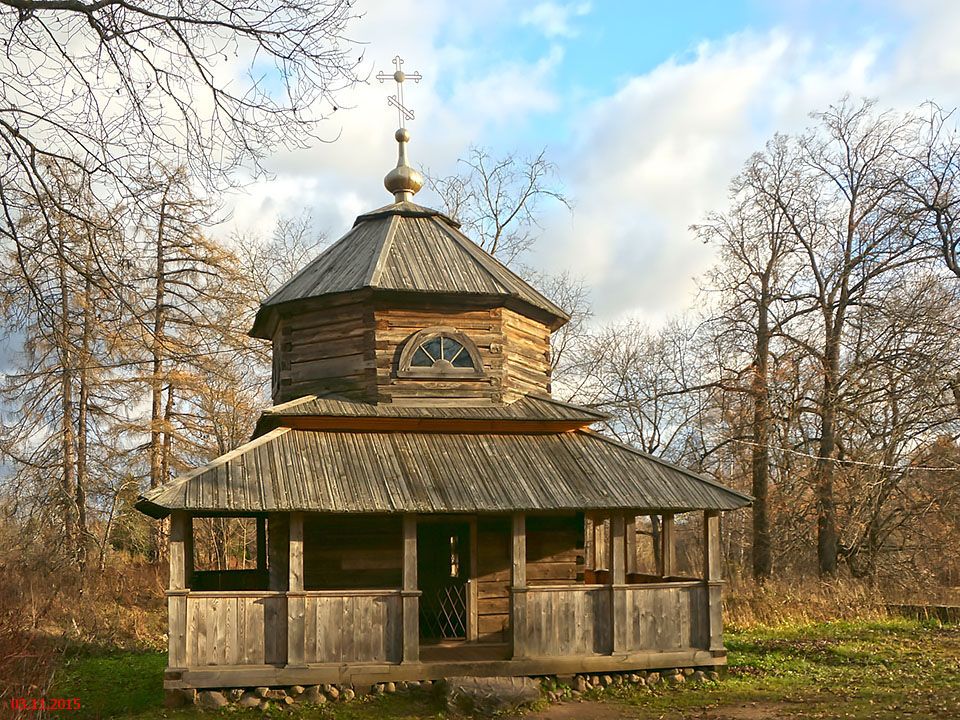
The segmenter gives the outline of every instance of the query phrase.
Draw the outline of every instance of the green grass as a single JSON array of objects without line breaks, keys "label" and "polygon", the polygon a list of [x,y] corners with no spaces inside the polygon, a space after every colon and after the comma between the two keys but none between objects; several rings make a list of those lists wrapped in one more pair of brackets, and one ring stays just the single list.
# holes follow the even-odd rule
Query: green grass
[{"label": "green grass", "polygon": [[[621,689],[598,692],[592,700],[610,708],[612,718],[624,712],[635,718],[682,718],[696,707],[702,717],[723,717],[723,709],[758,702],[757,718],[773,708],[778,716],[805,718],[834,718],[875,719],[960,717],[960,627],[927,625],[909,621],[894,620],[881,622],[838,622],[728,632],[729,676],[720,683],[652,690]],[[84,710],[69,717],[197,718],[197,711],[164,711],[161,686],[165,655],[158,653],[101,655],[75,655],[59,672],[54,696],[80,698]],[[425,694],[400,694],[318,709],[307,709],[275,713],[286,718],[329,718],[333,720],[368,720],[444,718],[437,700]],[[231,711],[221,714],[233,718],[262,717],[258,711]]]}]

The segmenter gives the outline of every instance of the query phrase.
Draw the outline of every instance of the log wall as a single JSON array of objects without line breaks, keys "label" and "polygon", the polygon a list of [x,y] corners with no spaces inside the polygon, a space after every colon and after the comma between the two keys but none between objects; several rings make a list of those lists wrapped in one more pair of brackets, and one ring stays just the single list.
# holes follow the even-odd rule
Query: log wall
[{"label": "log wall", "polygon": [[[455,306],[449,303],[393,302],[346,302],[312,310],[304,308],[296,316],[280,319],[273,338],[273,401],[278,404],[309,394],[336,395],[359,400],[404,403],[428,398],[435,400],[496,402],[511,401],[527,393],[550,394],[550,331],[546,325],[504,307]],[[477,346],[484,372],[483,378],[430,379],[397,377],[400,352],[412,335],[428,327],[451,327],[468,336]]]},{"label": "log wall", "polygon": [[529,393],[550,395],[551,390],[550,374],[551,370],[550,329],[541,323],[503,307],[501,311],[502,322],[504,369],[502,385],[504,399],[509,401]]},{"label": "log wall", "polygon": [[375,386],[374,328],[372,307],[354,302],[310,311],[304,309],[297,316],[281,319],[273,338],[273,402],[280,403],[309,394],[332,394],[358,399],[370,397]]},{"label": "log wall", "polygon": [[488,517],[480,516],[477,522],[477,631],[477,639],[482,642],[507,642],[509,638],[510,614],[510,537],[511,521],[509,517]]},{"label": "log wall", "polygon": [[[447,305],[438,305],[434,307],[379,307],[375,310],[376,332],[376,369],[378,401],[399,403],[415,401],[421,398],[498,401],[501,397],[501,386],[504,369],[502,324],[501,309],[454,309]],[[485,376],[478,378],[455,378],[447,380],[396,377],[401,352],[408,340],[419,331],[435,326],[451,327],[466,335],[477,345]]]},{"label": "log wall", "polygon": [[356,516],[306,515],[304,522],[304,586],[306,590],[323,589],[397,588],[402,586],[403,549],[402,518],[397,516]]},{"label": "log wall", "polygon": [[584,522],[582,514],[571,514],[542,516],[530,515],[526,521],[526,546],[527,580],[529,586],[566,585],[583,580],[584,564],[583,534]]}]

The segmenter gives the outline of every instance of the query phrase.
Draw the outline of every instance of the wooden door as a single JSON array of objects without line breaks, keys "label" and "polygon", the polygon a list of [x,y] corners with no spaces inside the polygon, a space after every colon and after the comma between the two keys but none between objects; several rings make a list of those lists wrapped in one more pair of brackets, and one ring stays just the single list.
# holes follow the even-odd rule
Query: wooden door
[{"label": "wooden door", "polygon": [[470,575],[470,524],[465,521],[443,521],[422,522],[418,524],[417,536],[418,566],[418,585],[421,592],[420,605],[420,638],[427,641],[437,641],[467,639],[469,602],[468,597],[468,582]]}]

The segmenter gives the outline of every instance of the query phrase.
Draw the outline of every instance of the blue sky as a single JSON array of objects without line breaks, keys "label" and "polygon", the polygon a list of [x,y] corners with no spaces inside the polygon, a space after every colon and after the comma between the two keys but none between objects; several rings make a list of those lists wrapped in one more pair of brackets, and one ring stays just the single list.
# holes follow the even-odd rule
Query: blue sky
[{"label": "blue sky", "polygon": [[[724,206],[728,183],[747,157],[776,131],[795,132],[809,124],[809,114],[848,94],[876,98],[881,106],[909,109],[930,98],[950,107],[960,104],[960,1],[930,0],[735,2],[605,2],[601,0],[494,0],[473,4],[443,0],[394,1],[369,0],[358,5],[364,16],[350,33],[364,44],[369,71],[392,70],[390,61],[398,52],[425,80],[407,88],[407,100],[418,115],[410,125],[412,161],[439,173],[451,173],[472,144],[529,155],[546,146],[575,209],[546,208],[543,236],[528,261],[546,271],[570,270],[586,279],[600,320],[633,316],[656,322],[685,310],[695,301],[696,280],[712,262],[710,251],[693,238],[688,226]],[[267,230],[276,216],[311,209],[318,227],[335,239],[349,228],[355,215],[389,201],[380,180],[395,161],[395,114],[385,104],[392,87],[372,81],[346,94],[323,133],[337,143],[314,143],[304,150],[278,152],[267,161],[274,177],[254,184],[238,197],[231,226]],[[430,205],[431,198],[423,192],[416,199]]]}]

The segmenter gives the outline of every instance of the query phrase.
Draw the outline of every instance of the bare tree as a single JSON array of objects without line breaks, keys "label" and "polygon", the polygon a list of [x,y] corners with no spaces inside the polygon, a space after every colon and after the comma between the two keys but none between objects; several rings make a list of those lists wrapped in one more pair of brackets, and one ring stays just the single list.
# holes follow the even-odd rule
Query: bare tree
[{"label": "bare tree", "polygon": [[908,199],[914,205],[921,220],[925,239],[940,252],[949,270],[960,278],[960,135],[953,120],[954,111],[948,111],[933,103],[927,103],[928,116],[920,128],[920,136],[915,148],[906,149],[910,162],[903,178],[903,186]]},{"label": "bare tree", "polygon": [[818,458],[814,475],[818,512],[818,561],[821,574],[832,575],[837,571],[838,537],[834,484],[837,423],[843,392],[841,366],[843,343],[851,311],[869,301],[870,294],[881,276],[917,262],[924,256],[916,228],[904,220],[909,216],[898,185],[906,169],[900,151],[908,141],[912,117],[873,112],[873,102],[854,103],[847,99],[815,116],[821,125],[800,139],[796,149],[804,169],[799,176],[797,190],[787,197],[774,188],[769,189],[769,200],[780,208],[797,243],[803,248],[810,285],[808,296],[811,311],[819,321],[802,332],[793,331],[790,336],[818,363],[822,385],[816,402],[819,427]]},{"label": "bare tree", "polygon": [[467,158],[460,158],[461,173],[439,178],[428,174],[428,184],[439,197],[447,214],[459,220],[467,233],[485,250],[508,266],[515,262],[536,242],[540,226],[538,217],[542,201],[553,200],[568,208],[570,204],[556,181],[556,166],[547,159],[545,148],[533,158],[521,158],[512,153],[496,159],[486,148],[472,147]]},{"label": "bare tree", "polygon": [[707,279],[707,289],[719,297],[718,306],[708,322],[719,336],[717,341],[734,350],[730,359],[734,366],[721,369],[723,388],[727,391],[741,391],[749,394],[752,404],[752,419],[750,423],[751,491],[754,498],[752,509],[752,558],[754,578],[761,582],[770,577],[772,565],[769,497],[772,427],[769,368],[774,351],[773,343],[789,319],[793,306],[789,299],[797,269],[795,240],[787,230],[785,217],[778,204],[769,202],[769,192],[785,197],[796,191],[791,180],[796,171],[796,156],[791,153],[787,139],[779,135],[768,144],[766,150],[753,156],[731,186],[733,206],[728,213],[711,215],[705,224],[693,227],[700,238],[718,246],[720,262]]},{"label": "bare tree", "polygon": [[297,216],[279,217],[269,237],[242,231],[234,233],[230,239],[251,285],[255,300],[262,301],[309,263],[322,249],[327,241],[326,234],[315,229],[312,216],[307,210]]},{"label": "bare tree", "polygon": [[[257,168],[265,152],[281,144],[301,144],[314,137],[323,117],[336,109],[332,97],[337,90],[354,82],[359,53],[343,34],[353,15],[352,0],[244,0],[227,4],[194,0],[65,2],[61,0],[0,0],[0,26],[6,50],[0,63],[0,167],[4,180],[0,187],[0,237],[18,244],[22,217],[32,209],[39,212],[52,237],[54,224],[49,216],[53,210],[87,224],[129,222],[115,208],[122,202],[131,214],[138,212],[140,182],[165,166],[184,166],[193,182],[210,191],[218,187],[240,166]],[[50,167],[65,165],[95,191],[100,207],[84,208],[62,191]],[[93,259],[101,275],[109,277],[112,266],[96,251]],[[232,63],[240,69],[240,79],[228,68]]]}]

